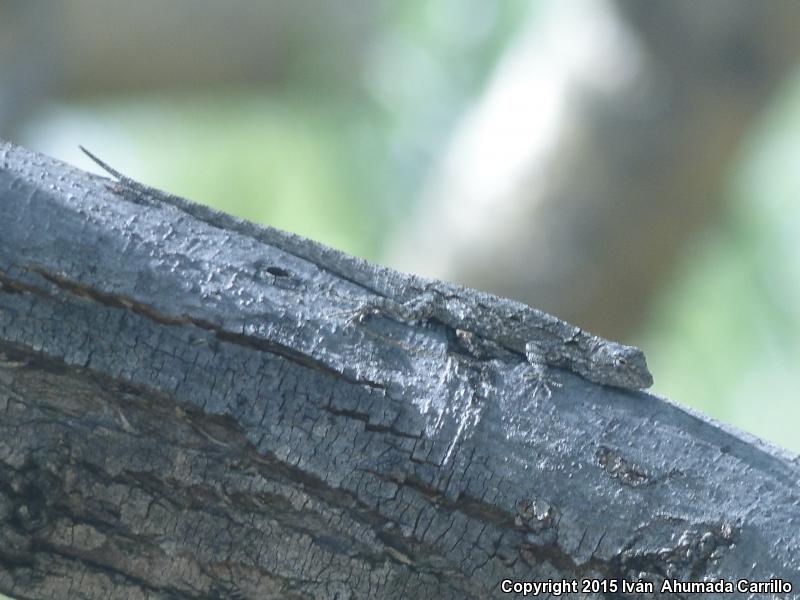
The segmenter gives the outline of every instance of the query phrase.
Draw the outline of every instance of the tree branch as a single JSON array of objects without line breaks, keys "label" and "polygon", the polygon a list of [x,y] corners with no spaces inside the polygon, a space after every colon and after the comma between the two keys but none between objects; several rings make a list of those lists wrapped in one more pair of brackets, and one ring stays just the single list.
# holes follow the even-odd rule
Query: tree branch
[{"label": "tree branch", "polygon": [[[361,261],[290,234],[246,223],[179,199],[159,203],[146,189],[127,188],[9,144],[0,147],[0,592],[19,598],[502,598],[501,581],[592,580],[740,580],[796,577],[800,561],[797,459],[651,395],[595,385],[566,371],[557,373],[563,385],[547,398],[525,382],[526,357],[508,350],[483,357],[460,345],[457,330],[436,320],[412,325],[376,314],[360,323],[350,318],[362,303],[378,297],[403,298],[427,282]],[[571,597],[610,598],[626,597],[606,587]],[[489,316],[503,300],[476,293]]]}]

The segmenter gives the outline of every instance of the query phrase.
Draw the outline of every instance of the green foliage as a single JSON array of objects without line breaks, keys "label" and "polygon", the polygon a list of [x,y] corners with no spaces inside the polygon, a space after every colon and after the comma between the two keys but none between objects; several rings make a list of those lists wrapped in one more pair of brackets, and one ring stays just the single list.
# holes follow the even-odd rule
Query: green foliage
[{"label": "green foliage", "polygon": [[[530,2],[478,3],[466,11],[463,2],[451,0],[433,3],[415,0],[384,6],[363,64],[353,65],[360,75],[340,78],[325,70],[328,62],[317,47],[293,48],[283,84],[269,88],[234,89],[220,88],[122,97],[106,97],[73,105],[54,116],[55,130],[72,121],[72,142],[77,139],[127,173],[151,185],[198,200],[235,215],[311,237],[355,255],[377,259],[387,230],[408,214],[427,170],[463,110],[480,90],[498,56],[531,7]],[[91,129],[114,132],[110,139],[92,140]],[[113,161],[114,149],[125,155],[126,165]],[[146,168],[133,173],[127,164],[138,163]],[[309,40],[307,32],[296,39]]]},{"label": "green foliage", "polygon": [[700,409],[721,420],[800,452],[797,424],[800,420],[800,405],[796,402],[800,378],[800,209],[800,155],[795,147],[800,136],[800,77],[799,73],[746,145],[738,165],[734,165],[729,190],[731,200],[728,213],[706,237],[689,249],[674,280],[665,285],[645,342],[658,391]]}]

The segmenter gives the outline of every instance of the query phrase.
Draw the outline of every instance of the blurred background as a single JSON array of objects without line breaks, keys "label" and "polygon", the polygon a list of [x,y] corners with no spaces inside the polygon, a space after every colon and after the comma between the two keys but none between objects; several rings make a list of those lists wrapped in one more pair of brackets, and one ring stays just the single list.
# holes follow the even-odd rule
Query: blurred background
[{"label": "blurred background", "polygon": [[135,179],[253,220],[296,232],[382,264],[514,297],[602,335],[644,347],[655,379],[654,391],[796,452],[800,445],[800,3],[739,0],[501,0],[226,0],[137,0],[0,0],[0,136],[90,170],[98,170],[77,150],[80,143]]}]

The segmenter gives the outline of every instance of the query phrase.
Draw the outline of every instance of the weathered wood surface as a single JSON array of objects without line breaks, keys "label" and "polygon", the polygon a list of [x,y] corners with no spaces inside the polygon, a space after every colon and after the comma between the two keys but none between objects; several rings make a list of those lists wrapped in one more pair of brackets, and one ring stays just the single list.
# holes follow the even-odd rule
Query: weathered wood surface
[{"label": "weathered wood surface", "polygon": [[[459,350],[452,331],[438,323],[407,325],[378,316],[353,324],[348,315],[374,294],[401,296],[421,280],[360,261],[289,234],[236,221],[199,206],[141,205],[109,188],[109,182],[21,148],[0,144],[0,591],[20,599],[291,598],[501,598],[500,582],[569,579],[787,580],[800,587],[800,466],[796,458],[654,396],[593,385],[567,372],[551,398],[533,394],[524,376],[528,366],[521,354],[481,361]],[[566,596],[620,599],[619,590]]]}]

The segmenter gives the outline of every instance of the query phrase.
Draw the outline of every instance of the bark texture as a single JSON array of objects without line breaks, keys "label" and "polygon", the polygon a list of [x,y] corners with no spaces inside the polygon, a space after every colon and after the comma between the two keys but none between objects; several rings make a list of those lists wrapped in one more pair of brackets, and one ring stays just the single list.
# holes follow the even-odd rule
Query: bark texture
[{"label": "bark texture", "polygon": [[[480,361],[458,346],[456,334],[440,323],[402,324],[377,315],[356,323],[349,316],[370,297],[394,296],[425,281],[351,258],[293,235],[243,222],[196,205],[149,204],[107,181],[9,144],[0,149],[0,591],[19,599],[316,598],[500,598],[502,580],[725,580],[782,578],[800,586],[800,501],[797,459],[654,396],[593,385],[565,371],[552,397],[534,393],[525,379],[526,357],[510,353]],[[633,597],[598,587],[565,597],[602,598]]]}]

